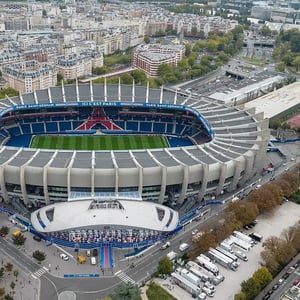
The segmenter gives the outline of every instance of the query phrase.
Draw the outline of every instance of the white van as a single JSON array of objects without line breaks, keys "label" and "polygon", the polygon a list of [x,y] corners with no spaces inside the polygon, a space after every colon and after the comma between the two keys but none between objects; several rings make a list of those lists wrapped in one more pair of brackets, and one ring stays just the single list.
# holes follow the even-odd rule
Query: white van
[{"label": "white van", "polygon": [[91,259],[91,263],[92,265],[96,265],[97,261],[96,263],[96,257],[92,256]]},{"label": "white van", "polygon": [[187,248],[188,250],[190,246],[188,245],[190,244],[185,243],[183,243],[179,246],[179,250],[182,252],[187,250]]}]

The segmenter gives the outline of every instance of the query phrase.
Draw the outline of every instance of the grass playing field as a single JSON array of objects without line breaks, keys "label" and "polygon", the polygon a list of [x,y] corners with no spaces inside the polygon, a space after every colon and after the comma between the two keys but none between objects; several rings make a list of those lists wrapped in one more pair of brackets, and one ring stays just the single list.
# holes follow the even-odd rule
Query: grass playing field
[{"label": "grass playing field", "polygon": [[168,144],[166,139],[164,136],[130,135],[95,135],[91,136],[87,135],[77,136],[67,136],[59,135],[55,136],[47,135],[42,135],[40,136],[35,136],[32,140],[30,147],[33,148],[54,149],[75,150],[119,150],[142,149],[164,148],[168,148]]}]

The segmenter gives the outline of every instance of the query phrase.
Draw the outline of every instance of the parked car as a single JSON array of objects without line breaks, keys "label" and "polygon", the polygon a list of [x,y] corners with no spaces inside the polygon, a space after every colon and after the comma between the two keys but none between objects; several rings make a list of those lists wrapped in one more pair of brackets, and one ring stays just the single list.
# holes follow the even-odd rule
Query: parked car
[{"label": "parked car", "polygon": [[66,253],[61,253],[60,256],[60,258],[64,260],[64,261],[68,261],[69,259],[68,255],[64,254]]},{"label": "parked car", "polygon": [[33,238],[34,240],[40,242],[42,240],[41,237],[34,235]]},{"label": "parked car", "polygon": [[92,254],[94,256],[98,256],[98,249],[94,248],[96,249],[93,249]]},{"label": "parked car", "polygon": [[6,235],[4,233],[0,232],[0,237],[5,237]]}]

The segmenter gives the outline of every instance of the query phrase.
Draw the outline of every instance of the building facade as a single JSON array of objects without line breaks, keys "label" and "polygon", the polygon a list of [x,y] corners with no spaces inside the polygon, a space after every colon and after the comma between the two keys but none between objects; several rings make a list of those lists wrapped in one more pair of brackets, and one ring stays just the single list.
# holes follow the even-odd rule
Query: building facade
[{"label": "building facade", "polygon": [[35,60],[28,60],[30,61],[20,62],[5,66],[2,71],[3,77],[6,81],[7,85],[17,90],[21,93],[26,93],[33,92],[39,89],[45,89],[57,85],[57,71],[56,67],[45,62],[41,63]]}]

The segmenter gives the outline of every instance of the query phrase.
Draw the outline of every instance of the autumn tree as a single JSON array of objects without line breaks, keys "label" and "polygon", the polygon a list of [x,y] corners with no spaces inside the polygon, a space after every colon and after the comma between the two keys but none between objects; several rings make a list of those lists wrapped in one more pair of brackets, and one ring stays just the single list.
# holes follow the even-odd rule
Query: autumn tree
[{"label": "autumn tree", "polygon": [[266,240],[263,244],[264,249],[261,253],[261,256],[266,266],[270,271],[273,274],[282,269],[290,260],[296,253],[296,251],[294,247],[290,245],[289,244],[288,242],[284,240],[274,236],[272,236]]},{"label": "autumn tree", "polygon": [[284,230],[283,235],[286,242],[296,249],[297,253],[298,252],[300,251],[300,227],[299,223],[298,223],[293,226],[289,227],[288,229]]},{"label": "autumn tree", "polygon": [[260,214],[270,212],[273,208],[277,206],[276,200],[275,199],[271,191],[270,190],[263,187],[258,190],[256,190],[250,193],[247,198],[247,201],[252,202],[256,204]]},{"label": "autumn tree", "polygon": [[233,229],[240,229],[243,225],[251,222],[256,219],[257,216],[259,212],[256,204],[246,201],[236,201],[231,203],[230,203],[226,209],[225,210],[225,218],[228,225]]},{"label": "autumn tree", "polygon": [[13,264],[9,262],[7,262],[4,266],[6,272],[11,272],[13,269]]},{"label": "autumn tree", "polygon": [[285,180],[280,178],[281,179],[276,180],[276,185],[280,187],[283,193],[283,196],[288,197],[292,194],[293,191],[291,186],[288,181]]},{"label": "autumn tree", "polygon": [[199,239],[196,243],[196,252],[201,253],[208,251],[210,247],[214,247],[213,248],[217,246],[217,244],[215,236],[210,230],[204,230],[203,233]]}]

